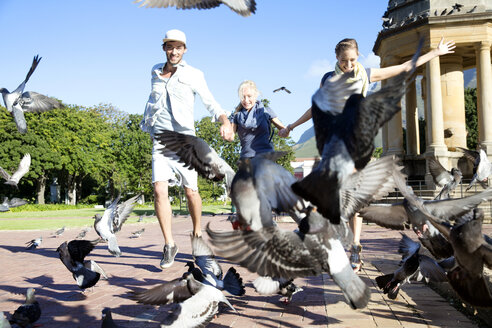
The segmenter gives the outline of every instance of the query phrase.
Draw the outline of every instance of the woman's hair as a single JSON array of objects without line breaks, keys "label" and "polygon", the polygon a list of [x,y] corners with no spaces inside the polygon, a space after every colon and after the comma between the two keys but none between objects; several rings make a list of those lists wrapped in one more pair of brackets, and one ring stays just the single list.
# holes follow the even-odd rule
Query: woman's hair
[{"label": "woman's hair", "polygon": [[342,51],[344,51],[348,49],[354,49],[357,51],[357,55],[359,55],[358,46],[358,45],[355,39],[347,38],[346,38],[342,40],[336,45],[335,50],[336,56],[338,56],[340,55]]},{"label": "woman's hair", "polygon": [[[238,91],[238,95],[240,99],[242,98],[243,91],[245,88],[249,88],[253,90],[257,96],[259,95],[259,91],[254,81],[248,80],[244,80],[239,86]],[[241,100],[238,104],[235,109],[235,113],[239,112],[242,108],[242,107]]]}]

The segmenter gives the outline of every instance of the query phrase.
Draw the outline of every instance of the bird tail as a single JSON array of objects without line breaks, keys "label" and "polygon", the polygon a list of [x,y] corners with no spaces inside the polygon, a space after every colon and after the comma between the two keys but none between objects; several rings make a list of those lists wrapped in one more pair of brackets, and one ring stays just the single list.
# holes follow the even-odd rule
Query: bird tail
[{"label": "bird tail", "polygon": [[104,270],[94,261],[92,260],[91,259],[88,263],[88,268],[93,271],[100,274],[104,279],[108,280],[108,277]]},{"label": "bird tail", "polygon": [[392,273],[384,275],[380,276],[379,276],[375,278],[377,284],[380,289],[385,289],[387,285],[391,282],[394,276],[394,274]]},{"label": "bird tail", "polygon": [[224,286],[224,290],[233,295],[240,296],[244,295],[245,293],[245,288],[242,279],[235,269],[236,268],[230,267],[223,279]]},{"label": "bird tail", "polygon": [[117,257],[121,256],[121,251],[117,243],[117,241],[116,236],[113,235],[108,238],[108,249],[110,253]]},{"label": "bird tail", "polygon": [[492,296],[489,290],[488,284],[485,280],[483,275],[477,276],[473,276],[468,272],[460,267],[457,267],[448,273],[448,279],[450,284],[460,297],[460,298],[474,306],[483,307],[492,307]]},{"label": "bird tail", "polygon": [[353,270],[350,264],[342,244],[338,239],[329,239],[328,241],[330,249],[328,251],[328,263],[331,275],[334,281],[340,288],[350,306],[354,309],[364,308],[368,304],[370,297],[370,289]]}]

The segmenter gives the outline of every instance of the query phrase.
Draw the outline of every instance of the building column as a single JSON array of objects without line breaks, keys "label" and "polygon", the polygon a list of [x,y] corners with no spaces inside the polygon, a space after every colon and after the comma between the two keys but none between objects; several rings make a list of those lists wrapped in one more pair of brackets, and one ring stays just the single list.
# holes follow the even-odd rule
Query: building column
[{"label": "building column", "polygon": [[466,125],[464,91],[463,60],[461,56],[451,55],[449,54],[440,58],[441,64],[441,77],[443,120],[443,133],[445,129],[452,132],[452,136],[444,139],[444,141],[448,149],[453,151],[458,147],[462,147],[466,148]]},{"label": "building column", "polygon": [[[387,151],[384,155],[401,155],[404,153],[403,148],[403,141],[402,118],[401,109],[388,121],[386,126],[387,132]],[[381,66],[385,67],[394,65],[399,64],[399,57],[390,55],[385,57],[384,61]],[[382,82],[382,87],[388,82],[387,80]]]},{"label": "building column", "polygon": [[430,131],[428,147],[426,151],[429,155],[438,157],[439,156],[447,156],[447,147],[444,142],[444,133],[442,99],[440,65],[439,57],[436,57],[428,62],[426,67],[427,83],[427,90],[426,94],[428,103],[427,102],[428,116],[426,117],[430,117]]},{"label": "building column", "polygon": [[405,96],[406,118],[406,151],[407,155],[416,155],[420,154],[419,140],[418,119],[418,114],[416,96],[416,89],[415,80],[407,87],[407,92]]},{"label": "building column", "polygon": [[491,42],[481,42],[476,44],[477,66],[477,81],[479,85],[477,85],[477,103],[479,123],[479,143],[489,156],[492,152],[492,75],[491,54],[490,56]]},{"label": "building column", "polygon": [[431,135],[431,116],[429,112],[428,100],[427,93],[427,84],[426,71],[424,66],[423,71],[423,77],[421,81],[421,92],[422,98],[424,105],[424,114],[425,126],[424,130],[425,138],[425,152],[423,152],[421,147],[421,153],[425,153],[429,147]]}]

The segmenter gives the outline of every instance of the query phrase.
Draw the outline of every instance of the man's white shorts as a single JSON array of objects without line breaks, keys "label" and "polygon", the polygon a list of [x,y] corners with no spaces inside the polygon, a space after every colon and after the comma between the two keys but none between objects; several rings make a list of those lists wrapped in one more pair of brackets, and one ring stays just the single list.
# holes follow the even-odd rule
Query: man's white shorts
[{"label": "man's white shorts", "polygon": [[152,154],[152,182],[154,183],[158,181],[167,181],[170,186],[183,184],[182,185],[193,190],[198,190],[197,179],[197,173],[196,171],[185,167],[183,163],[178,162],[178,157],[173,153],[168,152],[165,154],[161,151],[164,147],[154,138]]}]

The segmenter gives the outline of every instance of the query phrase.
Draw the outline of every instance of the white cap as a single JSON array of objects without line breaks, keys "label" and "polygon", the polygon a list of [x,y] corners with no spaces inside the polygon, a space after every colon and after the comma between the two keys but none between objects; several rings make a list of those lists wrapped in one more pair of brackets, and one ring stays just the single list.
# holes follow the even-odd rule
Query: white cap
[{"label": "white cap", "polygon": [[168,41],[177,41],[182,42],[186,47],[186,37],[185,33],[181,31],[176,29],[173,29],[166,32],[165,37],[163,40],[163,44],[164,43]]}]

